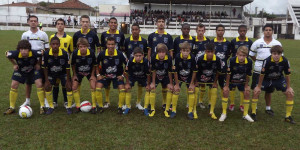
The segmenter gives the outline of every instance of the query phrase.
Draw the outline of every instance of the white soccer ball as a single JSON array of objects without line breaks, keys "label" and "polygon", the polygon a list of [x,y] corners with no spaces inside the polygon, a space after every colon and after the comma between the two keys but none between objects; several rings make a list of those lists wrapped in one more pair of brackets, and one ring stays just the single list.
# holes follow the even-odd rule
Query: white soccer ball
[{"label": "white soccer ball", "polygon": [[80,106],[80,110],[83,112],[89,112],[92,108],[92,104],[88,101],[83,101]]},{"label": "white soccer ball", "polygon": [[19,116],[22,118],[30,118],[32,116],[33,112],[31,107],[29,106],[22,106],[24,107],[20,107],[19,112]]}]

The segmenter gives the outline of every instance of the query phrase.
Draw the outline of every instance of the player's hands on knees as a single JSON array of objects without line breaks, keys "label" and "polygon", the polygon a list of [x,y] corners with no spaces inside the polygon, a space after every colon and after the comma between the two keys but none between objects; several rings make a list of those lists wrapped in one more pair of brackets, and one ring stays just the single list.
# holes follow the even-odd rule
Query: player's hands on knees
[{"label": "player's hands on knees", "polygon": [[76,75],[75,74],[72,78],[72,81],[78,81],[78,79]]},{"label": "player's hands on knees", "polygon": [[189,91],[195,91],[195,86],[192,82],[189,86]]},{"label": "player's hands on knees", "polygon": [[150,89],[153,90],[155,89],[155,83],[152,82],[150,85]]},{"label": "player's hands on knees", "polygon": [[19,69],[19,66],[17,65],[13,65],[13,68],[15,71]]},{"label": "player's hands on knees", "polygon": [[287,87],[286,93],[294,97],[294,91],[290,86],[288,89]]},{"label": "player's hands on knees", "polygon": [[217,88],[218,87],[217,83],[213,83],[212,88]]},{"label": "player's hands on knees", "polygon": [[125,89],[128,90],[132,89],[131,88],[130,84],[128,83],[125,84]]},{"label": "player's hands on knees", "polygon": [[68,80],[67,79],[66,84],[65,86],[68,91],[71,91],[72,89],[72,85],[70,80]]},{"label": "player's hands on knees", "polygon": [[259,95],[261,92],[261,87],[260,89],[257,85],[254,90],[254,94],[257,95]]},{"label": "player's hands on knees", "polygon": [[180,87],[179,84],[175,84],[174,88],[174,92],[179,92],[180,91]]},{"label": "player's hands on knees", "polygon": [[174,85],[170,83],[170,84],[167,85],[167,87],[168,89],[173,91],[174,87]]},{"label": "player's hands on knees", "polygon": [[92,81],[96,81],[96,77],[93,75],[92,75],[89,80]]},{"label": "player's hands on knees", "polygon": [[47,79],[46,79],[45,83],[44,87],[45,85],[45,90],[47,91],[51,91],[51,84],[49,80]]},{"label": "player's hands on knees", "polygon": [[117,76],[118,81],[123,81],[124,77],[123,79],[123,76]]},{"label": "player's hands on knees", "polygon": [[146,91],[150,91],[151,89],[149,84],[147,84],[146,87]]},{"label": "player's hands on knees", "polygon": [[229,87],[228,86],[224,86],[223,90],[223,94],[229,93]]},{"label": "player's hands on knees", "polygon": [[250,90],[250,86],[246,85],[245,86],[245,92],[249,92],[250,94],[251,88]]}]

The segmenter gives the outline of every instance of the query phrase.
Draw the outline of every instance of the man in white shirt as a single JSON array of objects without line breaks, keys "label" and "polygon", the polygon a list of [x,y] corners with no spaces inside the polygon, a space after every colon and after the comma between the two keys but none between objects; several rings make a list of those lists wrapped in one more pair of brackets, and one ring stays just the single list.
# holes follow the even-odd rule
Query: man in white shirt
[{"label": "man in white shirt", "polygon": [[[255,88],[258,82],[259,76],[260,75],[263,63],[264,62],[262,61],[271,55],[270,50],[272,46],[278,45],[282,46],[280,42],[273,38],[273,26],[269,24],[268,24],[263,27],[264,36],[261,38],[257,40],[252,44],[249,55],[255,63],[254,68],[252,79],[252,84],[251,86],[252,90]],[[271,93],[269,93],[265,92],[266,108],[266,113],[273,116],[274,114],[273,110],[271,108]],[[256,107],[251,109],[253,110],[252,111],[251,117],[255,120],[256,120],[256,114],[252,112],[256,112]],[[253,99],[252,102],[252,107],[257,103],[257,100]]]},{"label": "man in white shirt", "polygon": [[[47,34],[45,32],[38,29],[38,24],[39,24],[37,16],[31,15],[27,20],[30,27],[31,28],[27,31],[23,33],[21,38],[22,40],[24,39],[29,41],[31,45],[31,50],[35,51],[40,50],[49,50],[49,43]],[[30,101],[31,85],[26,83],[26,101],[20,106],[30,105]],[[46,104],[48,104],[45,99]]]}]

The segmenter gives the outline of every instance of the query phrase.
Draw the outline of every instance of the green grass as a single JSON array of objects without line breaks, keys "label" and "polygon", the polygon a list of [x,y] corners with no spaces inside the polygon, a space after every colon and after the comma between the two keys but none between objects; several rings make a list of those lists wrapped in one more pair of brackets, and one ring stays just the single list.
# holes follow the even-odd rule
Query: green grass
[{"label": "green grass", "polygon": [[[213,120],[208,116],[208,109],[202,110],[198,109],[199,119],[191,121],[187,120],[186,115],[187,111],[185,107],[186,103],[185,92],[180,95],[178,106],[178,116],[174,119],[169,119],[164,117],[161,108],[161,96],[160,91],[157,95],[156,114],[153,118],[148,118],[142,115],[141,111],[133,109],[129,115],[125,116],[117,115],[116,112],[118,96],[117,90],[111,90],[111,99],[112,107],[107,110],[102,114],[93,115],[88,113],[84,113],[68,115],[63,107],[63,103],[62,92],[60,92],[59,99],[59,108],[50,116],[39,115],[39,103],[37,99],[35,87],[33,90],[31,96],[34,115],[29,119],[20,119],[17,114],[6,116],[0,115],[0,149],[217,149],[298,149],[300,138],[300,123],[293,125],[284,122],[283,118],[285,114],[285,98],[281,92],[277,92],[273,94],[272,107],[275,112],[275,116],[271,117],[264,113],[265,103],[262,95],[258,105],[258,122],[252,123],[247,122],[241,119],[242,113],[238,111],[228,112],[228,117],[224,123]],[[5,58],[4,53],[7,50],[13,50],[21,36],[22,31],[0,31],[0,53],[2,54],[0,66],[1,70],[0,77],[0,111],[3,112],[9,107],[9,93],[11,81],[12,70],[12,66],[9,61]],[[292,68],[291,84],[295,92],[295,102],[293,114],[295,121],[300,121],[299,91],[300,77],[298,74],[300,69],[300,63],[299,42],[292,40],[280,40],[284,47],[285,55],[290,61]],[[82,100],[90,100],[90,95],[88,82],[84,79],[81,95]],[[17,102],[17,106],[21,105],[25,99],[25,85],[19,87],[19,94]],[[221,101],[218,97],[216,108],[216,113],[219,118],[221,111]],[[133,106],[137,97],[134,88],[132,99]],[[236,97],[236,104],[239,105],[238,94]],[[182,90],[185,91],[184,85]],[[46,33],[49,35],[53,33]]]}]

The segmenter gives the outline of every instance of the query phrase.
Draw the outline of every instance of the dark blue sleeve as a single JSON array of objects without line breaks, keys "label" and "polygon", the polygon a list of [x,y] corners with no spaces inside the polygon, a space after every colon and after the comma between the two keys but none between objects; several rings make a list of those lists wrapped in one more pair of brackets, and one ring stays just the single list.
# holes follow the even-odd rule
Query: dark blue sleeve
[{"label": "dark blue sleeve", "polygon": [[[152,49],[153,44],[153,34],[150,34],[148,37],[148,47]],[[154,50],[150,50],[152,51]]]},{"label": "dark blue sleeve", "polygon": [[105,37],[105,33],[104,31],[101,35],[101,47],[105,48],[106,46]]},{"label": "dark blue sleeve", "polygon": [[169,42],[168,40],[168,45],[169,51],[174,50],[173,40],[172,36],[168,34],[170,36],[168,38]]},{"label": "dark blue sleeve", "polygon": [[94,36],[95,42],[96,47],[97,45],[97,48],[101,46],[101,44],[100,44],[98,35],[95,33],[95,38]]},{"label": "dark blue sleeve", "polygon": [[180,52],[179,47],[179,38],[175,38],[173,45],[175,46],[173,46],[174,48],[173,55],[174,57]]},{"label": "dark blue sleeve", "polygon": [[18,57],[19,51],[15,50],[13,51],[7,51],[6,53],[6,57],[10,59],[16,59]]}]

